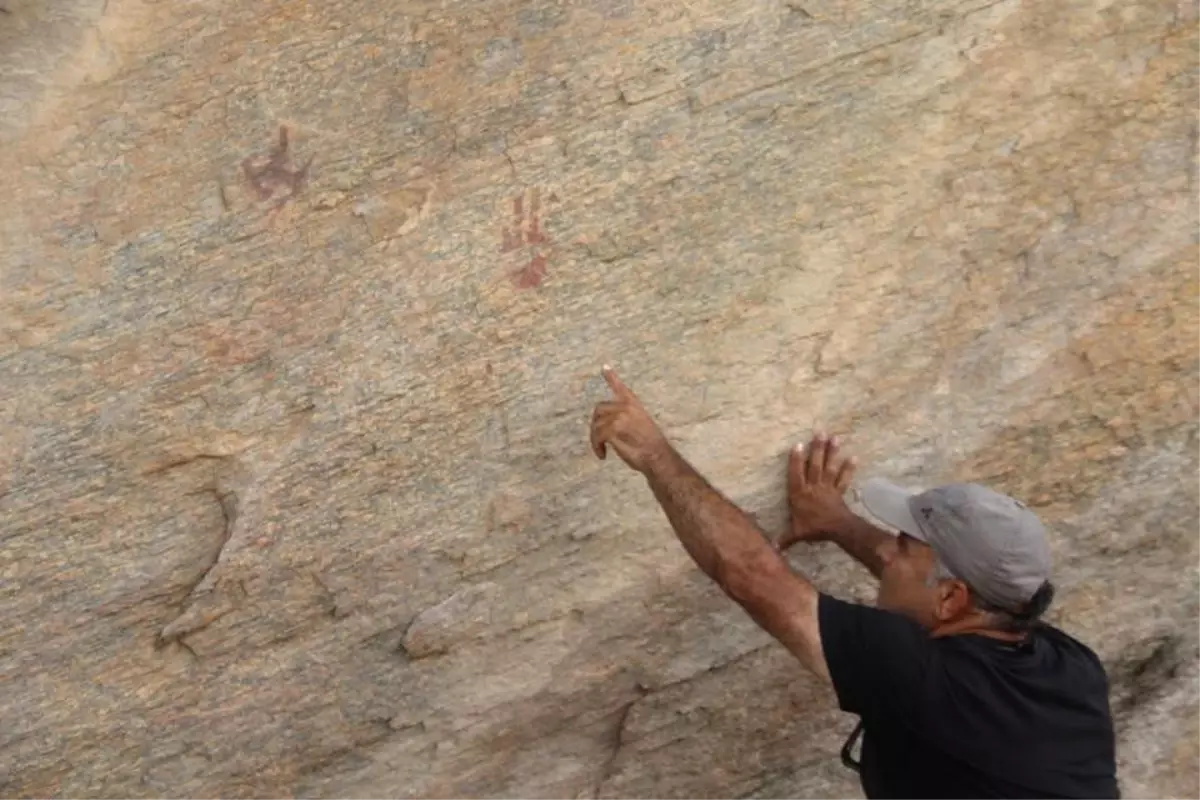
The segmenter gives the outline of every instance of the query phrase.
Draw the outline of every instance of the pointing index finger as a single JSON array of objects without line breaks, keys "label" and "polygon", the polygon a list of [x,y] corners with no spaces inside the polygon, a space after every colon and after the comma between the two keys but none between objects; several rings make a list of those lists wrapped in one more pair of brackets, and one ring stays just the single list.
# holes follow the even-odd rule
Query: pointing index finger
[{"label": "pointing index finger", "polygon": [[632,400],[636,399],[633,393],[616,374],[612,367],[606,364],[602,368],[602,375],[616,398],[623,400]]}]

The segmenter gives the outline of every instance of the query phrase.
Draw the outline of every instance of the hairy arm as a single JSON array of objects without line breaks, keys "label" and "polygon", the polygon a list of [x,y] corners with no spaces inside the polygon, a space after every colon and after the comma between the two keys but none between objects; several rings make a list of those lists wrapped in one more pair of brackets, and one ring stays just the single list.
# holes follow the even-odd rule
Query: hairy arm
[{"label": "hairy arm", "polygon": [[752,520],[740,509],[710,485],[674,448],[667,446],[647,462],[645,475],[654,494],[687,552],[706,574],[715,581],[729,597],[742,606],[755,622],[783,644],[811,671],[828,681],[829,674],[821,646],[817,612],[818,593],[806,579],[794,573]]}]

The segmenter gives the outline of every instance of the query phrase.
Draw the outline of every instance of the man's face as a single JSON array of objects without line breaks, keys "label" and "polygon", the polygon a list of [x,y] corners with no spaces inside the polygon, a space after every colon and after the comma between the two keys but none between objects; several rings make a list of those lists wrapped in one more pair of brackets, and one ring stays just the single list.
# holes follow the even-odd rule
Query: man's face
[{"label": "man's face", "polygon": [[896,538],[886,554],[876,602],[878,607],[901,614],[928,628],[934,628],[938,622],[936,614],[941,596],[939,589],[930,579],[936,564],[935,552],[927,545],[901,532]]}]

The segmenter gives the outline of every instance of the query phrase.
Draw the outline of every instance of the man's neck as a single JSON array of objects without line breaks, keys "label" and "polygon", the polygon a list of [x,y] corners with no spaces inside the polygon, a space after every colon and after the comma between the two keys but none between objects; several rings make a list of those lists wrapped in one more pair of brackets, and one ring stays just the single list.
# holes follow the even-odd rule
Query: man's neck
[{"label": "man's neck", "polygon": [[1024,641],[1027,635],[1025,632],[1016,632],[997,629],[986,617],[972,615],[958,620],[938,625],[931,630],[930,635],[934,638],[940,638],[950,636],[972,634],[1011,643]]}]

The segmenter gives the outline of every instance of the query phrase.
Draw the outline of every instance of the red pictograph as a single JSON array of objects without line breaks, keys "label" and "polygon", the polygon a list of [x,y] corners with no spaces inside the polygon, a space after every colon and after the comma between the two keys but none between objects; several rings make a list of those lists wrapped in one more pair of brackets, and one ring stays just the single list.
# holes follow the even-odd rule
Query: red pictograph
[{"label": "red pictograph", "polygon": [[528,257],[528,262],[511,273],[512,280],[518,288],[526,289],[538,287],[545,277],[547,270],[546,250],[551,241],[542,228],[540,192],[536,187],[528,191],[529,202],[527,208],[524,193],[512,199],[512,217],[510,223],[501,228],[501,253],[521,252],[521,259]]}]

